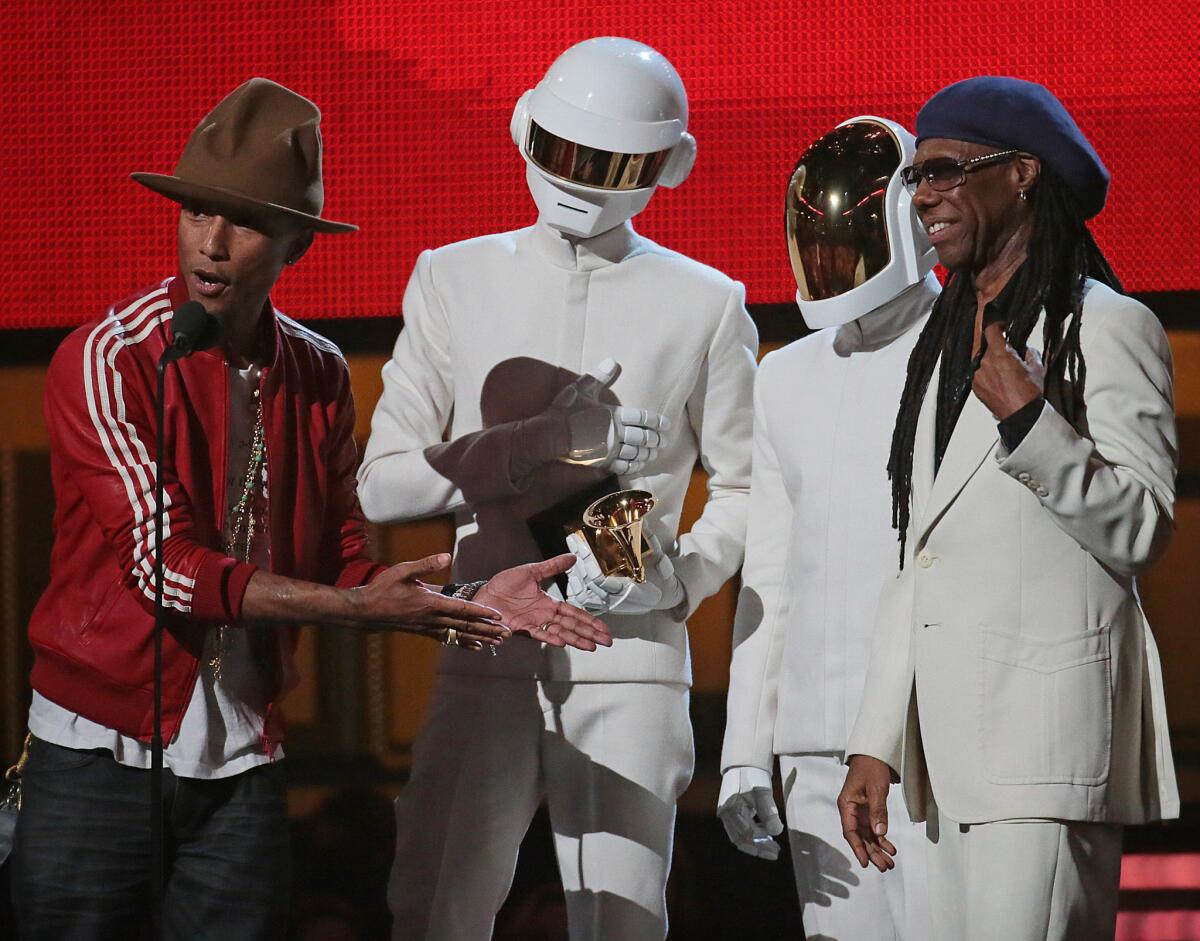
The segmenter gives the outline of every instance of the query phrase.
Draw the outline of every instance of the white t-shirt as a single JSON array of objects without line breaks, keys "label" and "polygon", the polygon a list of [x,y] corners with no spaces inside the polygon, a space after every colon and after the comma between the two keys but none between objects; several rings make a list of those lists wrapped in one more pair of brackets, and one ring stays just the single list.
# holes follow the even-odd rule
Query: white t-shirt
[{"label": "white t-shirt", "polygon": [[[164,765],[179,777],[212,779],[230,776],[271,760],[262,741],[265,694],[251,655],[247,632],[239,625],[207,631],[197,679],[176,737],[164,747]],[[29,730],[37,737],[60,746],[82,749],[108,748],[120,764],[147,769],[151,767],[151,747],[62,707],[34,691],[29,717]],[[252,441],[261,370],[256,365],[243,370],[227,368],[229,407],[225,521],[224,537],[228,539],[231,513],[242,491]],[[254,506],[255,530],[249,561],[268,571],[269,567],[267,468],[264,460],[261,485],[256,490]],[[210,664],[224,634],[219,672]],[[282,749],[275,749],[274,758],[282,757]]]}]

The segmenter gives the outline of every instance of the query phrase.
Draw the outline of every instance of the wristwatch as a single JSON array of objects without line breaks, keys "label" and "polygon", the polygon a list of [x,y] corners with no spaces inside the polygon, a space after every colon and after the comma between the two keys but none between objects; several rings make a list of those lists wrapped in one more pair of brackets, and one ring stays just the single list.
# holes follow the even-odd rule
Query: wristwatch
[{"label": "wristwatch", "polygon": [[441,594],[462,600],[471,601],[475,596],[487,583],[488,579],[475,581],[466,583],[449,583],[441,587]]}]

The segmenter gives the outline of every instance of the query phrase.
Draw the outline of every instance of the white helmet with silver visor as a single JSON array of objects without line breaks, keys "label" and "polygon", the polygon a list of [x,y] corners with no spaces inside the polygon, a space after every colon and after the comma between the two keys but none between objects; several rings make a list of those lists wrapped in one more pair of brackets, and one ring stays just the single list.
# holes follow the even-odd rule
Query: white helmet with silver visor
[{"label": "white helmet with silver visor", "polygon": [[527,182],[543,221],[564,232],[581,237],[595,236],[626,221],[644,208],[658,185],[676,187],[689,175],[696,153],[695,139],[687,132],[687,99],[683,84],[670,62],[654,49],[629,39],[602,36],[571,46],[554,62],[540,83],[517,102],[511,124],[512,135],[527,163]]},{"label": "white helmet with silver visor", "polygon": [[916,148],[914,135],[895,122],[875,116],[860,116],[845,121],[810,145],[799,159],[787,188],[786,225],[790,260],[798,287],[796,300],[807,326],[818,329],[849,323],[887,303],[926,277],[937,258],[900,177],[901,169],[912,164]]}]

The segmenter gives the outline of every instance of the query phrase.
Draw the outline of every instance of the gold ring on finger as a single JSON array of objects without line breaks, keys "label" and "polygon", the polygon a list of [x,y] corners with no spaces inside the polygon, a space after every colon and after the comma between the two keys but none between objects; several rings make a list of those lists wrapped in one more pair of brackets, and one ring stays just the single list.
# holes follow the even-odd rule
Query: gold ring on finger
[{"label": "gold ring on finger", "polygon": [[442,646],[458,645],[458,630],[450,626],[446,631],[445,635],[442,640]]}]

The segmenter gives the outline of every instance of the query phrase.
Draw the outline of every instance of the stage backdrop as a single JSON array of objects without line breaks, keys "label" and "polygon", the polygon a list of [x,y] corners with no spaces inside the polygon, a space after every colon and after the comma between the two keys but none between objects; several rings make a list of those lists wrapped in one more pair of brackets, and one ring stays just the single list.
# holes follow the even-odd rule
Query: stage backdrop
[{"label": "stage backdrop", "polygon": [[107,304],[174,271],[174,212],[171,204],[128,181],[131,170],[170,171],[191,127],[220,97],[251,75],[269,76],[315,99],[325,112],[327,214],[362,226],[359,235],[324,237],[279,287],[276,303],[302,318],[394,315],[415,256],[423,248],[532,221],[523,164],[507,132],[513,102],[569,43],[595,35],[623,34],[655,45],[676,64],[689,90],[699,154],[695,172],[679,191],[661,191],[637,223],[647,235],[746,281],[751,302],[787,302],[794,290],[781,234],[784,186],[797,155],[810,140],[846,117],[871,111],[910,123],[923,100],[945,83],[982,72],[1009,74],[1044,82],[1065,101],[1114,173],[1111,198],[1094,231],[1131,291],[1200,290],[1199,86],[1195,78],[1200,8],[1185,1],[1083,0],[1036,4],[1021,0],[824,0],[713,0],[693,4],[667,3],[434,0],[258,0],[41,2],[6,8],[0,88],[0,183],[4,192],[0,327],[69,325],[98,315]]}]

